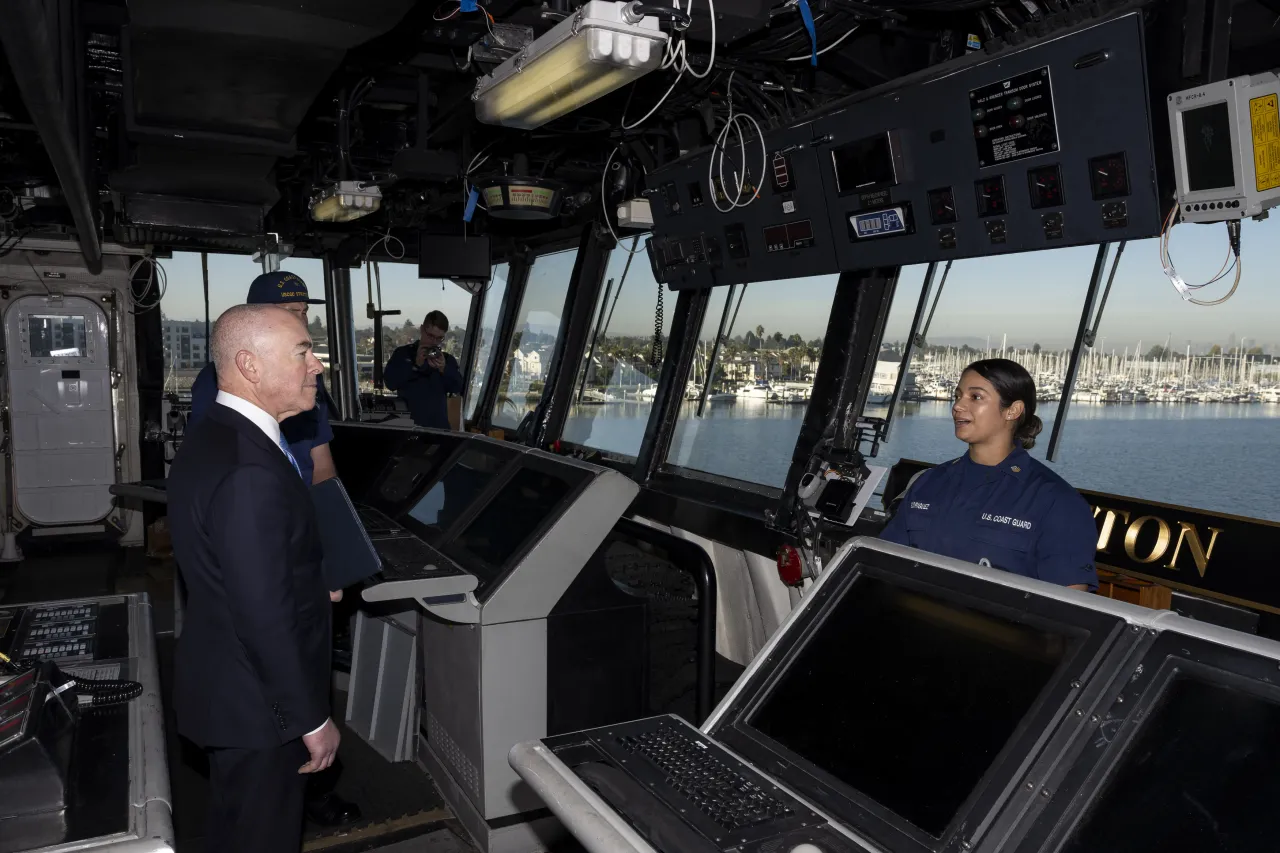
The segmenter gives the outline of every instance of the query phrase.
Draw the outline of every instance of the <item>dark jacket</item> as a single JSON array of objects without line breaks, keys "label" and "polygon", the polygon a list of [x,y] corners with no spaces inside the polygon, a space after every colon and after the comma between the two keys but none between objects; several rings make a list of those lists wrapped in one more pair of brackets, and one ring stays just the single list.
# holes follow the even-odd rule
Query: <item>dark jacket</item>
[{"label": "dark jacket", "polygon": [[232,409],[215,403],[186,435],[172,465],[167,483],[168,509],[175,555],[189,594],[183,632],[177,644],[174,699],[179,731],[198,745],[210,747],[272,748],[319,728],[329,716],[331,609],[322,569],[321,547],[309,490],[280,449],[257,426]]},{"label": "dark jacket", "polygon": [[419,426],[446,430],[451,428],[446,401],[449,394],[461,395],[463,389],[463,382],[458,363],[452,355],[444,354],[445,364],[443,371],[435,370],[424,365],[420,368],[415,364],[419,343],[415,342],[396,348],[388,361],[383,373],[387,388],[398,393],[408,406],[413,422]]},{"label": "dark jacket", "polygon": [[[304,482],[311,484],[315,467],[310,453],[314,447],[331,443],[333,435],[329,420],[329,413],[333,406],[324,384],[324,375],[317,375],[316,407],[286,419],[281,424],[281,430],[294,456],[298,462]],[[196,377],[191,388],[192,400],[191,412],[187,422],[187,429],[193,428],[215,402],[217,394],[217,377],[214,365],[210,363],[205,366]]]}]

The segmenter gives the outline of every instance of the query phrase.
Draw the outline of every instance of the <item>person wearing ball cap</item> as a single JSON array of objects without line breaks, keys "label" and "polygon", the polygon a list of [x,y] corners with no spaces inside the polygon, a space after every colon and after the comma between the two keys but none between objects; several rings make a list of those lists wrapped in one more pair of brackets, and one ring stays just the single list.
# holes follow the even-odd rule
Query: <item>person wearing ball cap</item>
[{"label": "person wearing ball cap", "polygon": [[967,454],[921,473],[907,486],[897,512],[879,536],[883,540],[1085,591],[1098,588],[1095,561],[1097,532],[1089,503],[1064,479],[1028,454],[1043,426],[1035,413],[1037,398],[1034,380],[1022,365],[1007,359],[983,359],[968,366],[960,377],[952,410],[955,436],[969,446]]},{"label": "person wearing ball cap", "polygon": [[[287,419],[281,424],[282,432],[300,466],[304,481],[314,484],[335,476],[336,472],[328,444],[333,436],[329,421],[328,396],[321,375],[317,380],[317,404],[314,409]],[[306,283],[295,273],[281,270],[260,275],[250,284],[245,304],[275,304],[296,314],[306,324],[309,305],[324,305],[324,299],[310,299]],[[192,426],[203,417],[215,400],[217,392],[217,377],[214,365],[210,362],[197,376],[192,387],[192,408],[188,426]]]},{"label": "person wearing ball cap", "polygon": [[[295,459],[303,481],[314,485],[337,475],[329,445],[333,435],[329,422],[329,398],[321,375],[316,376],[316,404],[314,408],[288,418],[280,423],[281,433]],[[306,282],[295,273],[280,270],[259,275],[251,282],[245,304],[277,305],[297,315],[305,325],[308,319],[308,305],[324,305],[324,300],[310,298]],[[327,770],[308,776],[305,807],[307,816],[314,822],[326,826],[341,826],[360,821],[361,812],[358,806],[339,797],[333,790],[341,770],[341,761],[336,761]],[[192,386],[192,408],[187,427],[192,428],[215,403],[218,391],[216,367],[211,362],[199,373]],[[331,591],[330,598],[336,602],[342,599],[342,591]]]}]

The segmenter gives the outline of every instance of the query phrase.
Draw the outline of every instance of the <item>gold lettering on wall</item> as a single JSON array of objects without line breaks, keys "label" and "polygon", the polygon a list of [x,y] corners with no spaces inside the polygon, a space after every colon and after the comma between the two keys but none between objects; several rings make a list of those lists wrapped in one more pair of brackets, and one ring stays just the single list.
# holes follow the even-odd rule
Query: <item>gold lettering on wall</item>
[{"label": "gold lettering on wall", "polygon": [[1109,547],[1111,537],[1115,529],[1117,517],[1122,517],[1125,524],[1129,524],[1130,514],[1127,510],[1119,510],[1105,509],[1100,506],[1094,506],[1094,519],[1100,514],[1104,514],[1104,518],[1097,542],[1096,551],[1105,554],[1110,554]]},{"label": "gold lettering on wall", "polygon": [[1173,570],[1178,570],[1177,561],[1184,541],[1186,541],[1194,563],[1200,577],[1204,577],[1208,562],[1212,555],[1218,536],[1223,530],[1219,528],[1210,527],[1210,540],[1206,550],[1195,526],[1187,522],[1177,521],[1180,529],[1173,555],[1166,567]]},{"label": "gold lettering on wall", "polygon": [[[1149,564],[1159,561],[1165,554],[1172,539],[1171,529],[1167,522],[1155,516],[1147,515],[1137,519],[1127,528],[1124,539],[1124,550],[1128,557],[1136,562],[1143,564]],[[1154,522],[1158,525],[1157,540],[1151,552],[1146,557],[1139,557],[1136,551],[1138,537],[1144,525],[1149,522]]]}]

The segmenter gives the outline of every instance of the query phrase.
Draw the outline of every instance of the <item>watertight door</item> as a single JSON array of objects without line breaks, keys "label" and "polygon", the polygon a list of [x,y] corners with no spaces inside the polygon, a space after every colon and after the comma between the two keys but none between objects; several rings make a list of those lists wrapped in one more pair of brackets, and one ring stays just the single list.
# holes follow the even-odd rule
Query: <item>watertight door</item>
[{"label": "watertight door", "polygon": [[99,305],[84,297],[25,296],[14,301],[4,314],[16,505],[22,516],[41,525],[92,523],[105,518],[113,507],[108,489],[115,479],[113,419],[109,353],[108,319]]}]

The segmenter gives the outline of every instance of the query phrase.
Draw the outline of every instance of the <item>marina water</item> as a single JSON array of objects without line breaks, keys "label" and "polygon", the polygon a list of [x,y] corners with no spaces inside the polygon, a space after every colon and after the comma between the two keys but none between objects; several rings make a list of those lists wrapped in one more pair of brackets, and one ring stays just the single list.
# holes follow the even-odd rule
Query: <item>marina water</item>
[{"label": "marina water", "polygon": [[[1058,462],[1050,466],[1078,488],[1280,522],[1280,414],[1280,403],[1127,404],[1071,403]],[[777,487],[783,485],[804,414],[804,406],[768,404],[762,401],[731,400],[709,404],[699,419],[694,402],[683,404],[668,460],[675,465]],[[948,401],[925,401],[902,405],[895,413],[891,435],[871,464],[889,467],[901,457],[937,463],[959,456],[966,448],[954,437]],[[575,406],[566,425],[564,439],[616,454],[636,456],[651,408],[647,403],[625,402],[608,405]],[[1036,412],[1046,425],[1032,454],[1043,461],[1059,404],[1043,401]],[[884,417],[886,409],[871,407],[865,415]]]}]

